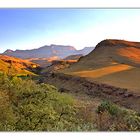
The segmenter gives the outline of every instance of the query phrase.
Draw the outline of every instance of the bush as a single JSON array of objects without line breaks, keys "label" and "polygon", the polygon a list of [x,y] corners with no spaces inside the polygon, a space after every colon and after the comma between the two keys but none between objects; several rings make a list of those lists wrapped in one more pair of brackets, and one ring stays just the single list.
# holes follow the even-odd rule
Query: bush
[{"label": "bush", "polygon": [[20,78],[16,77],[9,77],[5,75],[2,76],[0,76],[0,100],[3,105],[4,106],[0,105],[0,112],[1,110],[0,119],[0,130],[3,131],[81,131],[86,129],[90,129],[93,130],[93,125],[91,124],[86,124],[80,119],[76,116],[78,110],[75,105],[75,100],[70,96],[64,93],[62,94],[58,92],[57,88],[54,87],[54,86],[42,83],[43,84],[37,84],[33,81],[28,79],[24,80]]},{"label": "bush", "polygon": [[98,105],[97,112],[97,113],[101,113],[102,112],[107,111],[113,116],[117,116],[118,114],[119,109],[118,108],[116,105],[111,103],[107,101],[103,101],[99,107]]},{"label": "bush", "polygon": [[[120,131],[139,131],[140,129],[140,115],[136,112],[131,110],[125,109],[108,101],[103,101],[98,107],[96,111],[99,117],[98,120],[99,121],[98,128],[101,130]],[[104,122],[106,123],[103,123]]]}]

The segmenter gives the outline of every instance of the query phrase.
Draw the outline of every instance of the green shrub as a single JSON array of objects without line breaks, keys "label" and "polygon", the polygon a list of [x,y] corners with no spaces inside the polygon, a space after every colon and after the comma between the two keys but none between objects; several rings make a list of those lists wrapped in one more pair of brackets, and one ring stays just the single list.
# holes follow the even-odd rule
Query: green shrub
[{"label": "green shrub", "polygon": [[99,107],[98,105],[97,112],[98,113],[102,113],[100,112],[108,111],[112,116],[116,116],[117,115],[119,110],[117,106],[116,105],[111,103],[112,102],[107,101],[103,101]]},{"label": "green shrub", "polygon": [[[98,117],[100,118],[99,123],[100,121],[99,126],[100,124],[99,129],[103,130],[118,131],[139,131],[140,129],[140,116],[137,112],[127,109],[123,108],[108,101],[103,101],[98,107],[96,111],[96,113],[100,116]],[[106,124],[103,124],[103,119],[105,123],[106,121]],[[108,120],[109,122],[107,125]],[[101,116],[102,114],[102,117],[100,117]],[[108,113],[105,113],[106,112]]]},{"label": "green shrub", "polygon": [[16,77],[9,77],[5,75],[1,76],[0,77],[0,98],[1,103],[4,102],[3,106],[0,106],[0,130],[3,131],[81,131],[87,129],[92,130],[94,129],[92,124],[86,124],[80,119],[76,116],[78,110],[75,106],[75,100],[70,96],[64,93],[62,94],[58,92],[57,88],[51,85],[46,84],[42,83],[43,84],[37,84],[33,81],[28,79],[24,80],[20,78]]}]

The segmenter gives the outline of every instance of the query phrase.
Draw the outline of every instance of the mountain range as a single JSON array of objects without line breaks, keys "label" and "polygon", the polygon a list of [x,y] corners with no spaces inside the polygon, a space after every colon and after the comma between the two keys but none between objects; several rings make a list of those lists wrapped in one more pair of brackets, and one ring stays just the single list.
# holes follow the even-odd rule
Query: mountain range
[{"label": "mountain range", "polygon": [[86,55],[94,49],[94,47],[85,47],[84,49],[80,50],[78,50],[72,46],[57,45],[53,44],[51,45],[46,45],[36,49],[28,50],[18,50],[12,51],[14,50],[9,50],[9,49],[4,52],[3,54],[5,55],[12,56],[23,59],[40,58],[47,58],[54,57],[58,59],[62,59],[70,55],[74,55],[79,54]]},{"label": "mountain range", "polygon": [[[132,42],[123,40],[107,39],[98,43],[95,48],[89,48],[87,47],[81,50],[77,50],[71,46],[56,45],[44,46],[40,48],[31,50],[8,50],[2,54],[0,54],[0,76],[1,92],[4,98],[1,98],[2,104],[6,102],[5,97],[8,95],[7,101],[14,104],[4,104],[9,107],[9,105],[16,111],[19,109],[14,107],[21,107],[19,108],[22,118],[18,121],[14,121],[17,126],[23,117],[29,118],[32,114],[34,117],[34,112],[39,110],[39,114],[42,107],[42,99],[52,93],[49,105],[56,102],[56,99],[51,98],[56,96],[60,102],[58,108],[58,115],[56,115],[56,121],[65,118],[69,120],[68,115],[63,115],[69,113],[71,118],[71,112],[74,108],[74,115],[76,113],[76,119],[71,119],[77,122],[80,117],[82,118],[80,123],[84,122],[84,129],[85,131],[85,123],[90,122],[96,126],[100,126],[93,130],[118,130],[128,131],[135,130],[133,131],[139,130],[140,110],[140,42]],[[44,111],[48,113],[48,100],[45,99],[43,105],[46,105]],[[68,101],[75,106],[69,108],[72,109],[67,111]],[[55,103],[51,108],[51,113],[53,108],[57,108]],[[106,128],[101,129],[101,122]],[[11,128],[15,128],[8,124],[8,130]],[[9,110],[7,115],[13,116]],[[31,129],[30,124],[35,126],[32,122],[28,124]],[[63,97],[70,97],[68,100]],[[60,104],[63,107],[60,111]],[[24,121],[25,125],[29,123]],[[53,90],[48,91],[48,89],[55,89]],[[11,121],[16,120],[17,116],[14,117],[16,118]],[[63,98],[59,98],[61,94]],[[66,102],[66,108],[64,103],[62,102]],[[41,111],[44,117],[44,112]],[[46,129],[46,124],[43,129]],[[41,127],[42,123],[37,129]],[[5,107],[3,112],[6,111]],[[39,108],[37,105],[39,102]],[[76,111],[76,107],[79,109]],[[5,119],[6,117],[1,116]],[[66,110],[66,113],[63,111]],[[40,101],[36,103],[40,99]],[[86,128],[90,128],[91,126]]]},{"label": "mountain range", "polygon": [[[98,81],[98,82],[116,86],[118,87],[125,88],[138,92],[140,91],[140,83],[139,85],[140,77],[140,42],[132,42],[123,40],[109,39],[99,42],[96,46],[94,50],[93,47],[87,47],[81,50],[76,50],[74,47],[70,46],[56,45],[44,46],[40,48],[31,50],[15,50],[17,51],[8,50],[1,55],[1,65],[5,63],[10,63],[10,64],[6,65],[6,67],[10,67],[11,61],[7,61],[12,58],[17,61],[17,62],[12,63],[13,67],[17,65],[18,64],[18,68],[21,68],[26,70],[29,69],[29,65],[25,67],[20,66],[19,65],[21,65],[25,66],[25,62],[22,61],[26,61],[26,65],[29,61],[31,66],[35,63],[38,64],[42,67],[50,66],[52,62],[56,60],[60,60],[60,62],[54,63],[55,65],[50,67],[53,68],[58,69],[58,67],[62,68],[61,72],[67,74],[74,75],[87,78],[94,81]],[[16,58],[15,57],[20,57],[16,60]],[[4,61],[2,57],[2,55],[4,57]],[[1,68],[4,68],[4,66],[1,66]],[[13,57],[8,57],[8,56],[12,56]],[[8,68],[5,69],[8,71]],[[25,60],[21,60],[21,58],[23,59]],[[65,66],[67,66],[66,70]]]}]

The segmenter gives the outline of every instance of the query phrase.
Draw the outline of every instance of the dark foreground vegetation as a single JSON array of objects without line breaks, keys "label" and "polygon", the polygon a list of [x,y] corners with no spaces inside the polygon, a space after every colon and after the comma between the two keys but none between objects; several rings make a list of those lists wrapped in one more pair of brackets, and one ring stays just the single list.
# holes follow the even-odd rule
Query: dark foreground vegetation
[{"label": "dark foreground vegetation", "polygon": [[[101,102],[101,103],[95,110],[97,111],[88,111],[88,106],[82,104],[72,97],[72,96],[65,93],[60,93],[54,86],[42,83],[38,84],[34,81],[30,79],[22,78],[14,76],[15,77],[8,76],[2,73],[0,76],[0,131],[101,131],[99,130],[106,131],[136,131],[140,130],[140,115],[136,112],[119,107],[118,106],[106,101]],[[94,116],[94,118],[91,117]]]}]

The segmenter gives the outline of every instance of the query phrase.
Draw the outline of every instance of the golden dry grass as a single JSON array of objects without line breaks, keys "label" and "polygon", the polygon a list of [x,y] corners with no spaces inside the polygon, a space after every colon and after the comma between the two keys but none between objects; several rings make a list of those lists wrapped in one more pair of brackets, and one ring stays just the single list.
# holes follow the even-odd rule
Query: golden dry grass
[{"label": "golden dry grass", "polygon": [[122,48],[118,50],[118,53],[123,56],[134,62],[139,63],[140,63],[140,49],[132,47],[127,47],[129,48]]},{"label": "golden dry grass", "polygon": [[37,67],[38,67],[38,65],[34,63],[30,62],[26,60],[24,60],[17,58],[4,55],[0,55],[0,71],[3,72],[8,73],[12,75],[15,74],[13,75],[17,74],[21,74],[28,75],[26,74],[33,75],[35,74],[31,72],[27,69],[29,68],[32,68],[33,69]]},{"label": "golden dry grass", "polygon": [[140,93],[140,68],[135,68],[134,66],[134,68],[118,72],[107,75],[104,75],[104,76],[92,79],[92,80],[97,81],[103,83],[104,83],[115,86],[123,88],[126,88],[133,91]]},{"label": "golden dry grass", "polygon": [[114,66],[103,67],[105,68],[100,68],[95,70],[81,71],[76,72],[72,72],[73,75],[77,75],[81,77],[85,77],[96,78],[101,77],[105,75],[107,75],[118,72],[130,69],[134,68],[133,67],[128,65],[122,64],[118,64]]},{"label": "golden dry grass", "polygon": [[85,77],[90,80],[96,81],[101,83],[105,83],[111,85],[123,88],[125,88],[138,92],[140,92],[140,42],[132,42],[121,40],[104,40],[99,43],[96,47],[90,54],[86,56],[81,58],[78,62],[63,70],[61,70],[62,73],[79,76],[81,77]]},{"label": "golden dry grass", "polygon": [[87,79],[91,81],[95,81],[111,85],[122,88],[126,88],[135,92],[140,92],[140,68],[134,67],[127,65],[122,64],[118,64],[114,66],[110,66],[94,70],[84,71],[70,72],[66,74],[74,75],[82,77],[86,77]]}]

